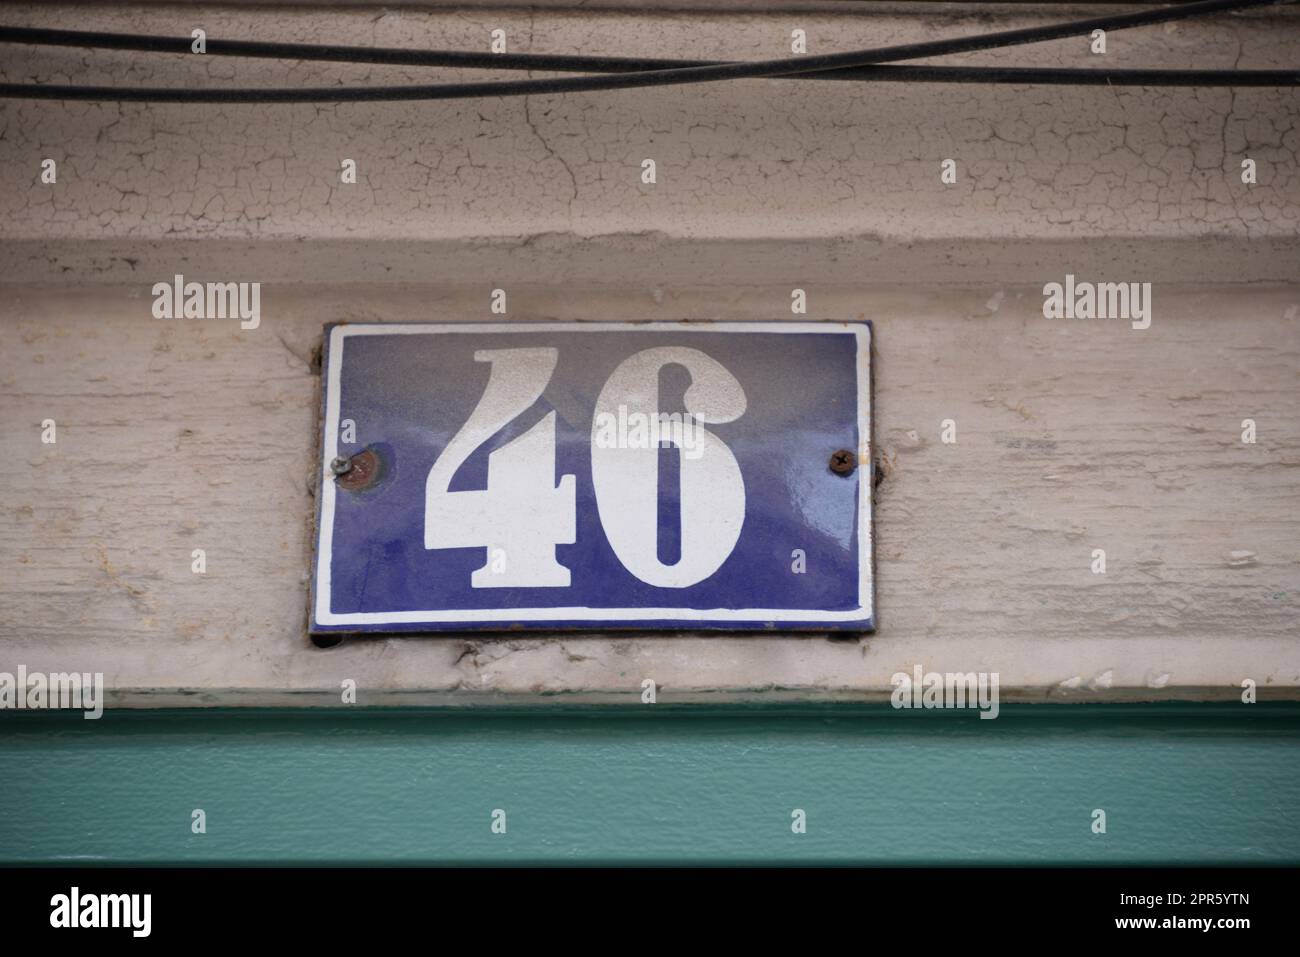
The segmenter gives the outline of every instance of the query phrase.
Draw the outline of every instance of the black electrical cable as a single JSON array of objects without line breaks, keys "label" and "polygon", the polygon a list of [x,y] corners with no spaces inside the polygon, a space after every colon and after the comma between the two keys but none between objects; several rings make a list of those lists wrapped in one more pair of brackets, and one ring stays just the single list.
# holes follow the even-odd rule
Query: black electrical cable
[{"label": "black electrical cable", "polygon": [[[1126,14],[1023,29],[835,54],[749,62],[706,62],[684,67],[642,69],[610,75],[450,84],[360,88],[234,89],[139,88],[0,84],[0,97],[205,103],[258,102],[344,102],[446,99],[609,90],[747,78],[804,76],[901,60],[924,58],[1005,47],[1090,33],[1096,29],[1112,31],[1255,7],[1270,6],[1295,0],[1198,0],[1194,2]],[[206,50],[226,55],[493,68],[500,68],[502,54],[403,50],[213,40],[207,41]],[[29,28],[0,27],[0,42],[32,42],[41,45],[87,45],[87,34],[70,31],[33,31]],[[192,40],[115,34],[89,34],[113,45],[164,52],[189,52]],[[615,69],[628,69],[627,59],[571,57],[569,69],[595,69],[600,61]],[[1045,70],[1042,82],[1070,82],[1062,71]],[[878,70],[869,70],[854,79],[885,79]],[[1263,85],[1263,76],[1276,71],[1248,71]],[[923,79],[921,75],[908,71],[909,79]],[[958,76],[949,72],[945,81],[954,82]],[[946,68],[951,71],[996,68]],[[1215,71],[1183,71],[1206,75]],[[995,82],[1027,82],[1022,78]],[[1095,78],[1084,78],[1084,82],[1105,82]],[[532,64],[522,69],[547,69]],[[67,43],[74,34],[81,39]]]},{"label": "black electrical cable", "polygon": [[[347,45],[206,39],[205,55],[294,60],[506,70],[619,73],[653,71],[719,65],[730,61],[540,54],[518,54],[351,46]],[[1003,46],[1052,39],[1094,29],[1119,29],[1169,20],[1164,14],[1173,13],[1176,19],[1232,9],[1285,3],[1293,0],[1248,0],[1240,3],[1185,3],[1118,17],[1109,17],[989,35],[974,39],[995,41],[988,46]],[[191,55],[192,38],[7,26],[0,25],[0,41],[45,46],[65,46]],[[872,52],[893,54],[874,63],[966,52],[947,44],[973,38],[959,38],[955,41],[936,41],[937,46],[928,52],[907,53],[906,45]]]},{"label": "black electrical cable", "polygon": [[[1170,87],[1264,87],[1271,88],[1300,87],[1300,70],[1177,70],[892,66],[864,66],[856,81],[1041,85]],[[449,87],[401,86],[397,87],[256,89],[122,88],[118,87],[0,84],[0,98],[59,100],[178,103],[262,103],[389,102],[499,95],[474,92],[475,88],[492,84],[457,84],[458,93],[429,96],[429,89],[443,90]]]},{"label": "black electrical cable", "polygon": [[[517,71],[605,73],[613,74],[670,70],[727,64],[740,65],[734,61],[522,53],[496,53],[322,44],[234,40],[207,38],[204,55],[307,61]],[[0,26],[0,42],[45,46],[75,47],[191,55],[192,38],[40,28]],[[787,78],[852,80],[868,78],[853,67],[783,75]],[[945,50],[927,54],[890,56],[889,61],[944,55]],[[1076,25],[1081,33],[1085,28],[1098,29],[1088,21]],[[1260,4],[1292,2],[1288,0],[1260,0]],[[1101,29],[1123,29],[1112,25]],[[1185,3],[1180,7],[1198,6]]]}]

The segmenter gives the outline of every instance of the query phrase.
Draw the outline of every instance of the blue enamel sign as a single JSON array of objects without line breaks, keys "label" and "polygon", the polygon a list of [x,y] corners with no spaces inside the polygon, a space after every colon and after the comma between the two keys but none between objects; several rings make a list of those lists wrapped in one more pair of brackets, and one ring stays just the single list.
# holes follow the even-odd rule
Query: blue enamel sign
[{"label": "blue enamel sign", "polygon": [[380,632],[546,629],[870,630],[873,625],[870,337],[869,323],[790,322],[766,323],[657,322],[557,324],[345,324],[328,327],[324,363],[324,414],[312,631]]}]

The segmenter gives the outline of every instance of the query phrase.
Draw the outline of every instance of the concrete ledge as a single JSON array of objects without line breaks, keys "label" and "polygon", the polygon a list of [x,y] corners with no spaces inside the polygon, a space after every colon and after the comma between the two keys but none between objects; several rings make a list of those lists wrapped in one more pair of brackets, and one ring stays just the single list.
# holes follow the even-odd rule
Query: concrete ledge
[{"label": "concrete ledge", "polygon": [[215,277],[278,284],[381,284],[392,290],[423,285],[492,288],[500,286],[642,287],[661,296],[692,288],[753,287],[869,286],[978,288],[1059,280],[1065,273],[1177,284],[1272,284],[1296,282],[1300,236],[1260,238],[1249,242],[1225,237],[1170,239],[1123,235],[1091,239],[1032,240],[955,238],[899,243],[877,236],[776,238],[741,241],[673,239],[662,233],[644,232],[581,237],[567,232],[463,241],[318,239],[305,242],[176,238],[163,240],[0,240],[0,274],[30,283],[97,283],[146,286],[180,273],[200,279]]}]

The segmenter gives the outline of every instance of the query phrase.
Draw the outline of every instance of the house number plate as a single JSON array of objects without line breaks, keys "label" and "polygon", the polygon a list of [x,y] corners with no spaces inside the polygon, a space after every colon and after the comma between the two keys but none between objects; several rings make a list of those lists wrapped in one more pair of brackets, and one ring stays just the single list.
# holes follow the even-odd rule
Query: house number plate
[{"label": "house number plate", "polygon": [[312,610],[312,632],[497,631],[526,629],[779,630],[870,630],[873,626],[870,324],[794,322],[654,322],[650,323],[339,324],[326,332],[323,433]]}]

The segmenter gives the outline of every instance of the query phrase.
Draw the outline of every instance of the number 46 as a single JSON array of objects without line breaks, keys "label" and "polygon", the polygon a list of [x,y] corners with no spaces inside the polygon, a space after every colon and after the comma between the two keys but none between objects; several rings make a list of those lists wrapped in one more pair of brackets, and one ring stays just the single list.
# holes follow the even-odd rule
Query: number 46
[{"label": "number 46", "polygon": [[[659,449],[653,444],[602,447],[594,438],[600,413],[658,416],[660,370],[669,363],[684,366],[693,380],[684,395],[685,410],[699,422],[728,423],[742,416],[748,403],[741,385],[727,369],[700,350],[682,347],[656,347],[638,352],[620,364],[602,387],[593,417],[591,471],[599,519],[613,551],[628,571],[644,582],[659,587],[684,588],[713,575],[734,549],[744,520],[746,491],[737,461],[728,446],[705,428],[698,429],[699,456],[680,458],[680,560],[673,565],[663,564],[658,557]],[[486,489],[449,492],[451,479],[472,453],[540,398],[558,364],[557,348],[521,348],[475,351],[475,361],[491,363],[488,385],[475,409],[432,466],[425,485],[425,549],[487,547],[488,562],[471,575],[471,587],[569,587],[571,571],[556,560],[555,546],[576,542],[575,476],[568,473],[555,482],[556,413],[552,410],[528,430],[489,454]]]}]

